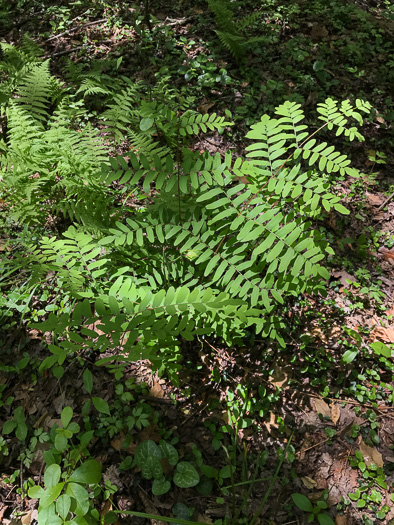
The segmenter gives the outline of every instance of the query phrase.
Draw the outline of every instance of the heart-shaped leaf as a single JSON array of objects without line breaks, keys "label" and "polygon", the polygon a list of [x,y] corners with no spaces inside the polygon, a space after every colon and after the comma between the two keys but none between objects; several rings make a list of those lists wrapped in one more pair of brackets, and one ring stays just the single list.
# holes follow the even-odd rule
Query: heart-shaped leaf
[{"label": "heart-shaped leaf", "polygon": [[162,495],[166,493],[170,490],[171,486],[170,482],[163,477],[163,478],[154,480],[152,486],[152,493],[157,496],[158,496]]},{"label": "heart-shaped leaf", "polygon": [[187,462],[181,462],[177,465],[173,480],[176,485],[181,488],[189,488],[194,486],[198,484],[200,480],[199,474],[193,465]]}]

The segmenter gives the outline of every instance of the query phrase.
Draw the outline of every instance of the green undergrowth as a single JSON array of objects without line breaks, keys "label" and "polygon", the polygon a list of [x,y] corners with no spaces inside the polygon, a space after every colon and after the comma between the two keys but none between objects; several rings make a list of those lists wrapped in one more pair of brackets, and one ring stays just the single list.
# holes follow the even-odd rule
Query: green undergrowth
[{"label": "green undergrowth", "polygon": [[[98,65],[90,71],[69,61],[61,76],[52,74],[50,60],[42,60],[40,49],[27,37],[19,48],[2,43],[1,82],[0,193],[5,239],[2,249],[0,316],[5,328],[12,329],[18,321],[47,335],[51,342],[34,370],[36,379],[51,375],[62,384],[69,366],[85,366],[84,357],[92,357],[94,373],[87,367],[82,374],[86,400],[77,415],[69,404],[63,407],[59,420],[48,429],[37,427],[32,433],[21,405],[8,395],[1,401],[10,413],[2,432],[25,445],[19,457],[27,468],[39,443],[44,444],[44,487],[29,481],[20,490],[39,500],[39,525],[115,522],[114,514],[101,515],[94,502],[111,500],[115,489],[111,483],[102,483],[101,466],[93,456],[93,441],[99,438],[104,445],[121,431],[128,435],[122,448],[127,449],[133,436],[148,425],[159,425],[157,413],[143,400],[144,387],[120,382],[130,364],[143,358],[178,387],[186,341],[197,348],[208,338],[228,347],[240,347],[256,337],[285,350],[288,338],[284,309],[305,294],[325,294],[329,273],[323,260],[336,254],[317,224],[329,215],[347,215],[337,183],[360,175],[347,156],[331,142],[342,144],[344,150],[352,140],[364,141],[359,129],[371,110],[370,104],[359,99],[339,101],[329,98],[316,106],[316,125],[308,127],[300,104],[289,100],[257,119],[245,136],[248,144],[245,158],[227,150],[223,155],[193,150],[193,141],[209,134],[225,134],[233,124],[230,111],[220,114],[195,111],[193,97],[183,97],[164,76],[153,87],[120,74],[121,58],[111,63],[113,78]],[[284,464],[295,461],[290,434],[286,449],[281,448],[261,506],[247,516],[247,500],[267,457],[255,459],[255,477],[249,480],[246,452],[240,462],[237,441],[239,425],[252,426],[246,414],[267,411],[267,392],[259,390],[259,400],[248,402],[248,388],[240,385],[227,399],[229,425],[207,424],[225,461],[220,469],[206,464],[198,448],[180,452],[171,433],[163,431],[160,440],[144,440],[118,465],[123,471],[136,470],[158,497],[175,488],[188,490],[198,486],[202,495],[209,496],[214,485],[220,488],[222,503],[232,498],[232,513],[222,523],[255,524]],[[115,380],[116,401],[111,405],[93,389],[96,366],[102,366]],[[167,522],[190,523],[193,512],[179,501]],[[19,375],[31,363],[27,354],[16,363],[2,365],[4,373]],[[246,486],[241,506],[235,501],[234,488],[238,483]],[[364,351],[358,341],[343,362]],[[325,505],[307,510],[320,517]],[[373,349],[387,359],[390,349]],[[8,446],[4,438],[0,445],[3,457]],[[221,441],[226,433],[232,437],[221,448]]]}]

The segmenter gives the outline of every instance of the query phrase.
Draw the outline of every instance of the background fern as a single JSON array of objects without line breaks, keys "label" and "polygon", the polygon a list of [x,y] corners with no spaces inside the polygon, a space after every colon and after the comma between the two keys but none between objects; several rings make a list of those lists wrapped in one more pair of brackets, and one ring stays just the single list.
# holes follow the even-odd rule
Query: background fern
[{"label": "background fern", "polygon": [[254,12],[243,18],[239,18],[234,11],[241,8],[240,3],[227,0],[207,0],[208,6],[215,16],[215,21],[218,28],[215,31],[221,43],[232,55],[238,61],[242,58],[251,44],[265,41],[266,37],[257,36],[253,37],[250,36],[250,27],[260,20],[261,12]]}]

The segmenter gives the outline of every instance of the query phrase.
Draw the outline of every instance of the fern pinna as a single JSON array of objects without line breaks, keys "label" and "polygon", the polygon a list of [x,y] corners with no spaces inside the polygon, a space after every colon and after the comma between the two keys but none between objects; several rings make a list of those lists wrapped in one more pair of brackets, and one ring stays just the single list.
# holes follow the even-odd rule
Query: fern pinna
[{"label": "fern pinna", "polygon": [[[308,132],[300,105],[288,101],[276,109],[275,119],[265,114],[246,136],[252,141],[245,159],[187,152],[178,166],[171,153],[151,158],[129,151],[129,164],[120,156],[104,167],[101,177],[107,185],[119,179],[128,191],[134,191],[135,185],[142,184],[144,191],[151,192],[152,203],[136,213],[124,207],[125,217],[101,231],[91,243],[100,247],[100,251],[87,249],[82,263],[80,250],[68,251],[67,264],[83,273],[84,288],[71,290],[79,302],[73,313],[53,314],[38,327],[61,333],[68,327],[68,338],[57,347],[77,350],[87,345],[104,350],[115,344],[123,350],[118,359],[122,361],[144,357],[163,364],[174,356],[181,340],[212,334],[230,344],[241,340],[247,328],[284,343],[280,320],[276,315],[276,305],[285,301],[287,297],[322,290],[322,278],[328,278],[328,272],[321,263],[327,253],[334,253],[313,226],[313,221],[326,211],[347,212],[331,189],[336,176],[356,176],[357,172],[346,157],[325,142],[318,143]],[[332,129],[350,139],[362,137],[351,123],[360,121],[362,112],[368,112],[371,106],[357,99],[355,107],[346,102],[341,105],[330,99],[318,107],[323,128]],[[67,251],[71,239],[76,242],[82,231],[74,228],[65,233],[68,241],[55,241],[51,249]],[[94,284],[87,272],[99,272]],[[98,326],[103,333],[100,337],[89,326]]]}]

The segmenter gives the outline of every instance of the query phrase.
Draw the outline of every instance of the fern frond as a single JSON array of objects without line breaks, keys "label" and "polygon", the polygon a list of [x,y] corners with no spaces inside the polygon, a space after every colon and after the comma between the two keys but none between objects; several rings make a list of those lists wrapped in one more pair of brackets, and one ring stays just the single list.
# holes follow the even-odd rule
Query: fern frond
[{"label": "fern frond", "polygon": [[38,59],[43,56],[44,52],[41,46],[36,43],[30,36],[27,32],[22,36],[18,51],[21,53],[30,61],[28,62],[34,62]]},{"label": "fern frond", "polygon": [[244,52],[244,39],[242,36],[228,32],[217,30],[215,31],[224,47],[226,47],[235,58],[240,58]]},{"label": "fern frond", "polygon": [[110,90],[102,86],[96,79],[92,78],[84,78],[81,83],[80,88],[76,91],[76,95],[82,92],[84,97],[91,95],[100,94],[108,95],[112,93]]},{"label": "fern frond", "polygon": [[237,21],[237,27],[239,31],[242,31],[247,29],[252,25],[258,22],[263,14],[264,13],[258,12],[254,12],[250,14],[241,19],[241,20]]},{"label": "fern frond", "polygon": [[28,110],[33,118],[42,123],[49,118],[48,108],[49,106],[49,96],[51,88],[52,88],[51,77],[49,70],[49,60],[47,60],[35,67],[26,75],[20,83],[17,90],[18,104],[22,103],[27,112]]},{"label": "fern frond", "polygon": [[231,4],[228,0],[207,0],[208,5],[210,10],[214,13],[217,24],[220,30],[226,33],[233,34],[237,34],[237,29],[236,25],[234,21],[234,15]]}]

